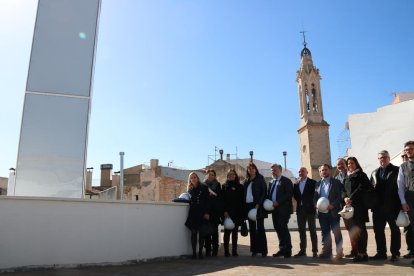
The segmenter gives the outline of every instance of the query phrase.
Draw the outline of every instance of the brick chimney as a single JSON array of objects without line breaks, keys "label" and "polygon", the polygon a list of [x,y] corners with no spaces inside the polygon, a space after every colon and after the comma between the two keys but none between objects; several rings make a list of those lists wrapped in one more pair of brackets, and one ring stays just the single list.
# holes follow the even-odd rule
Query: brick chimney
[{"label": "brick chimney", "polygon": [[112,173],[113,165],[111,164],[101,164],[101,176],[100,185],[109,187],[112,186]]},{"label": "brick chimney", "polygon": [[230,154],[228,154],[230,153],[226,154],[226,161],[230,161]]},{"label": "brick chimney", "polygon": [[158,166],[159,164],[159,160],[157,159],[151,159],[150,162],[150,168],[151,170],[155,170]]}]

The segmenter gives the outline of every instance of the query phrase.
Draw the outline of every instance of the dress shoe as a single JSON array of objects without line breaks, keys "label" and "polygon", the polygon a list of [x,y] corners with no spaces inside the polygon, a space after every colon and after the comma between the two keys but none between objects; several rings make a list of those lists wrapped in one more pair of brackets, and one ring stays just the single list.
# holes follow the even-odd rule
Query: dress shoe
[{"label": "dress shoe", "polygon": [[278,253],[273,254],[273,257],[280,257],[284,255],[285,254],[281,251],[276,252]]},{"label": "dress shoe", "polygon": [[232,256],[236,256],[235,257],[239,256],[237,252],[232,252]]},{"label": "dress shoe", "polygon": [[317,258],[318,256],[318,255],[315,251],[312,256],[313,258]]},{"label": "dress shoe", "polygon": [[392,255],[390,259],[391,262],[395,262],[398,261],[398,256],[396,255]]},{"label": "dress shoe", "polygon": [[283,257],[285,258],[289,258],[293,255],[292,254],[291,252],[287,252],[283,254]]},{"label": "dress shoe", "polygon": [[403,256],[403,258],[408,259],[410,259],[414,257],[414,254],[411,252],[409,252]]},{"label": "dress shoe", "polygon": [[224,255],[226,257],[230,257],[230,253],[229,252],[225,252]]},{"label": "dress shoe", "polygon": [[350,253],[345,255],[345,258],[354,258],[356,255],[351,251]]},{"label": "dress shoe", "polygon": [[257,253],[252,253],[251,255],[252,257],[256,257]]},{"label": "dress shoe", "polygon": [[193,252],[192,259],[197,259],[197,255],[198,254],[194,253]]},{"label": "dress shoe", "polygon": [[378,253],[377,254],[371,257],[368,258],[371,260],[385,260],[387,259],[387,255],[386,254],[382,254]]},{"label": "dress shoe", "polygon": [[321,259],[328,259],[332,257],[332,255],[327,253],[322,253],[317,256]]},{"label": "dress shoe", "polygon": [[358,254],[357,256],[353,258],[353,262],[358,262],[356,263],[363,262],[367,262],[368,260],[368,255],[362,255]]},{"label": "dress shoe", "polygon": [[302,257],[306,256],[306,252],[302,251],[299,251],[298,253],[293,256],[296,257]]},{"label": "dress shoe", "polygon": [[267,253],[262,253],[262,257],[265,258],[267,257]]}]

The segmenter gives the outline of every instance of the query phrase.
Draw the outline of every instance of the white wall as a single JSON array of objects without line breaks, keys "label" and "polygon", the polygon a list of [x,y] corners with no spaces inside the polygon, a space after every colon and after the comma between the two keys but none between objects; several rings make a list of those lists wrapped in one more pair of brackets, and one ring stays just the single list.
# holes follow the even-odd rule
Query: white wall
[{"label": "white wall", "polygon": [[83,200],[17,197],[0,197],[0,216],[1,220],[0,235],[0,269],[28,266],[48,266],[52,265],[67,266],[78,264],[118,263],[133,260],[144,260],[150,258],[185,255],[191,253],[190,234],[184,224],[187,216],[188,204],[172,203],[155,203]]},{"label": "white wall", "polygon": [[[404,143],[409,140],[414,140],[414,133],[413,129],[414,121],[414,99],[396,104],[383,107],[378,109],[377,112],[361,114],[354,114],[349,116],[349,121],[351,144],[349,155],[357,158],[363,169],[369,176],[373,170],[379,166],[377,158],[377,153],[382,150],[388,150],[392,158],[401,152]],[[396,165],[400,165],[400,158],[396,158],[393,162]]]}]

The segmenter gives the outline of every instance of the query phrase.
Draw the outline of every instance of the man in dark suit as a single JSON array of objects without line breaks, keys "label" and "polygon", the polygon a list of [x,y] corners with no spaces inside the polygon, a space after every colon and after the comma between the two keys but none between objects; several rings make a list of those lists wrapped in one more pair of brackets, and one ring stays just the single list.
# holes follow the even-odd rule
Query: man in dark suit
[{"label": "man in dark suit", "polygon": [[272,211],[272,215],[273,225],[278,237],[279,241],[279,251],[272,256],[274,257],[279,257],[290,258],[292,254],[292,249],[291,238],[288,227],[288,223],[293,209],[292,203],[293,187],[291,180],[283,176],[282,175],[282,166],[278,164],[273,164],[271,167],[272,171],[272,175],[273,179],[269,184],[268,191],[268,198],[273,201],[274,210]]},{"label": "man in dark suit", "polygon": [[373,224],[377,249],[377,254],[369,259],[374,260],[383,260],[387,259],[387,250],[386,246],[385,229],[386,223],[388,223],[391,233],[391,243],[390,250],[392,255],[390,261],[397,261],[400,254],[401,240],[401,232],[395,221],[401,208],[401,203],[398,194],[398,190],[397,181],[399,168],[390,163],[390,156],[388,151],[384,150],[378,153],[378,158],[380,167],[373,171],[371,175],[371,182],[374,187],[378,201],[376,205],[372,210]]},{"label": "man in dark suit", "polygon": [[333,232],[335,239],[337,256],[336,254],[335,259],[338,260],[343,259],[343,250],[342,243],[343,243],[340,226],[340,217],[338,213],[341,209],[342,197],[342,185],[339,180],[330,177],[330,167],[327,163],[319,167],[319,172],[321,180],[316,183],[315,188],[314,204],[316,204],[319,198],[324,197],[329,200],[329,205],[326,213],[318,211],[318,216],[322,234],[322,253],[318,256],[321,258],[332,258],[332,244],[331,231]]},{"label": "man in dark suit", "polygon": [[308,223],[308,227],[310,234],[312,246],[313,257],[317,257],[318,248],[317,243],[316,224],[316,211],[314,201],[315,185],[316,181],[310,178],[307,178],[308,172],[305,167],[301,167],[298,172],[299,177],[299,181],[294,184],[293,191],[293,195],[297,203],[296,211],[298,227],[300,236],[300,251],[294,257],[306,256],[307,239],[306,234],[306,223]]}]

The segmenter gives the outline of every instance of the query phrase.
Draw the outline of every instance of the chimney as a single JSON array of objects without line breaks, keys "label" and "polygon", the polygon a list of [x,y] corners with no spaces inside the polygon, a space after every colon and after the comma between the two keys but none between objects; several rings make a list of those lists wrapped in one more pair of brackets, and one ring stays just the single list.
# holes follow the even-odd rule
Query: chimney
[{"label": "chimney", "polygon": [[90,191],[92,188],[92,181],[93,167],[89,167],[91,168],[87,168],[86,177],[86,182],[85,189]]},{"label": "chimney", "polygon": [[159,160],[157,159],[151,159],[150,162],[150,169],[153,170],[157,168],[159,163]]},{"label": "chimney", "polygon": [[220,156],[220,160],[223,160],[223,151],[224,153],[223,149],[221,149],[219,150]]},{"label": "chimney", "polygon": [[101,186],[105,186],[110,187],[112,183],[111,182],[112,173],[113,165],[111,164],[101,164],[101,180],[100,182]]},{"label": "chimney", "polygon": [[228,154],[230,153],[226,154],[226,161],[230,161],[230,154]]}]

